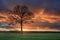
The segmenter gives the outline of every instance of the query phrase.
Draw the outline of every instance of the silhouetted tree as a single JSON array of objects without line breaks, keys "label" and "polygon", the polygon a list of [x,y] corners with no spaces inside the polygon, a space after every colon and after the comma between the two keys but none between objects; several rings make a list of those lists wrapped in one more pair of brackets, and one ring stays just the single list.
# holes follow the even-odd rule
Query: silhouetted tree
[{"label": "silhouetted tree", "polygon": [[29,11],[28,7],[24,5],[23,6],[17,5],[14,7],[14,13],[19,15],[20,19],[21,29],[21,34],[23,31],[23,21],[31,19],[33,17],[33,13]]}]

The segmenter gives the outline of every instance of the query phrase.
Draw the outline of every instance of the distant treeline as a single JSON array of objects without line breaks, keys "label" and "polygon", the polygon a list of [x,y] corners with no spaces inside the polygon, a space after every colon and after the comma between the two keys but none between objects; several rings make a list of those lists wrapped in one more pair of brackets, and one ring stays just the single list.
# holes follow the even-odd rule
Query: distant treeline
[{"label": "distant treeline", "polygon": [[[23,31],[23,33],[60,33],[60,32],[56,31]],[[0,33],[22,33],[19,31],[0,31]]]}]

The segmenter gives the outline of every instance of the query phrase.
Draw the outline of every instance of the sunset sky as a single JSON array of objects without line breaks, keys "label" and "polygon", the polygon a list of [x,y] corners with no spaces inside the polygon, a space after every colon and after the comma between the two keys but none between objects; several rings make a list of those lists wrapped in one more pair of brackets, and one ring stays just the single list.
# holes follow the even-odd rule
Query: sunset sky
[{"label": "sunset sky", "polygon": [[[29,31],[27,30],[32,31],[42,31],[47,30],[45,31],[50,30],[48,31],[55,30],[55,31],[58,30],[59,32],[60,28],[60,0],[0,0],[0,30],[9,30],[7,31],[12,30],[20,30],[20,23],[16,22],[17,21],[13,18],[19,19],[19,16],[11,13],[12,14],[8,14],[8,12],[13,10],[13,8],[17,5],[26,5],[29,9],[30,11],[34,13],[34,17],[32,17],[32,19],[26,23],[23,23],[23,30],[25,31]],[[32,21],[34,22],[31,22]]]}]

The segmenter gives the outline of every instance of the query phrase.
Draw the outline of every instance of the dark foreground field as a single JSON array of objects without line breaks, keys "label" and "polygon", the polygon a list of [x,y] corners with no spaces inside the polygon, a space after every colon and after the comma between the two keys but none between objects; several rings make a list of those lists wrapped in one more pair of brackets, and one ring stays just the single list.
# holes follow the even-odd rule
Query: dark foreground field
[{"label": "dark foreground field", "polygon": [[60,33],[24,33],[22,34],[18,33],[0,33],[0,40],[60,40]]}]

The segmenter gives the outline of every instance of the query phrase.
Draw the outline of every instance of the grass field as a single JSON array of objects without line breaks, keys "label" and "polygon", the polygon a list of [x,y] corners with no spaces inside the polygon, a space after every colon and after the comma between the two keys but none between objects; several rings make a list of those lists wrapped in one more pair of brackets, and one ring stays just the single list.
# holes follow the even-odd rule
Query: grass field
[{"label": "grass field", "polygon": [[60,33],[34,33],[26,34],[14,33],[0,33],[0,40],[60,40]]}]

